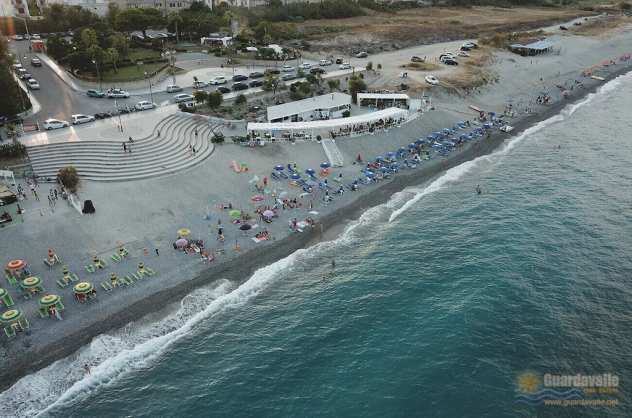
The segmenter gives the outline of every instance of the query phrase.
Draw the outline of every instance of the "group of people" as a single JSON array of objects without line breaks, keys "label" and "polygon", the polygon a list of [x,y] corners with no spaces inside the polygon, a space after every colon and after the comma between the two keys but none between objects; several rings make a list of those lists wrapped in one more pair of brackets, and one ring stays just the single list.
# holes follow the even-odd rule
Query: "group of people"
[{"label": "group of people", "polygon": [[372,133],[380,129],[385,129],[392,126],[397,125],[404,122],[404,118],[400,118],[396,119],[392,118],[385,119],[381,119],[376,122],[370,123],[363,123],[339,128],[338,131],[330,131],[330,137],[333,139],[340,136],[347,136],[366,133],[367,132]]}]

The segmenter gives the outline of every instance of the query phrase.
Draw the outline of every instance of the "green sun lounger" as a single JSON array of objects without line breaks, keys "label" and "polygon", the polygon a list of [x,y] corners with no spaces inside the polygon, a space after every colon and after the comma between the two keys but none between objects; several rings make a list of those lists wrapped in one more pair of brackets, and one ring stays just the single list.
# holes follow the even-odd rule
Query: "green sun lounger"
[{"label": "green sun lounger", "polygon": [[95,272],[95,268],[94,266],[90,264],[91,265],[86,265],[85,268],[88,273],[93,273]]},{"label": "green sun lounger", "polygon": [[111,255],[111,259],[116,263],[118,263],[122,261],[122,258],[116,254],[112,254],[114,255]]},{"label": "green sun lounger", "polygon": [[14,329],[10,326],[6,327],[5,326],[4,331],[5,333],[8,338],[12,338],[15,337],[16,334]]},{"label": "green sun lounger", "polygon": [[58,279],[56,282],[59,287],[63,289],[64,288],[65,288],[70,284],[66,283],[63,279]]},{"label": "green sun lounger", "polygon": [[149,276],[153,276],[156,275],[156,272],[152,269],[148,267],[145,267],[145,271]]},{"label": "green sun lounger", "polygon": [[108,292],[112,290],[113,289],[110,283],[108,282],[101,282],[101,286],[104,290]]}]

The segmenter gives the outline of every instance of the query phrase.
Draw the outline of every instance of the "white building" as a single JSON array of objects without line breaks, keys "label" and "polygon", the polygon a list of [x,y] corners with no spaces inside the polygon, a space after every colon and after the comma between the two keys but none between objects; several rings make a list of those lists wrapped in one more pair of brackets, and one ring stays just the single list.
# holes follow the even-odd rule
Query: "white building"
[{"label": "white building", "polygon": [[350,110],[351,106],[351,96],[346,94],[336,92],[328,94],[291,102],[275,106],[271,106],[267,108],[267,118],[269,122],[297,122],[341,118],[344,112]]},{"label": "white building", "polygon": [[366,107],[370,107],[380,109],[391,107],[396,107],[408,109],[410,105],[410,98],[408,95],[399,93],[358,93],[357,98],[359,106]]}]

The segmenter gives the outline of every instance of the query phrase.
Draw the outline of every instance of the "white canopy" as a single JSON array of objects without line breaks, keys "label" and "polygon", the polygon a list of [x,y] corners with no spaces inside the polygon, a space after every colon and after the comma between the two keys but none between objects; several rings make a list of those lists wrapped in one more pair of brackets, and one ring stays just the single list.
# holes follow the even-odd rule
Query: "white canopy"
[{"label": "white canopy", "polygon": [[399,93],[358,93],[357,97],[359,101],[363,99],[378,100],[393,100],[391,99],[400,100],[408,100],[410,99],[408,95]]},{"label": "white canopy", "polygon": [[373,123],[381,120],[391,119],[407,118],[408,110],[393,107],[378,111],[345,118],[341,118],[324,120],[297,122],[263,123],[248,123],[247,128],[248,132],[258,131],[263,132],[285,131],[287,132],[321,130],[328,130],[366,123]]}]

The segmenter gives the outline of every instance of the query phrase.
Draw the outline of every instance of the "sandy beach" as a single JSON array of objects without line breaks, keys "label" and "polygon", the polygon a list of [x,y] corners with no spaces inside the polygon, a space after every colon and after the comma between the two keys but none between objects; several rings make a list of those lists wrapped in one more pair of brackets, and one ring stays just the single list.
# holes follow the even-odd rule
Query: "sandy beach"
[{"label": "sandy beach", "polygon": [[[468,142],[445,157],[435,157],[415,169],[401,171],[390,179],[346,193],[328,205],[320,197],[312,201],[313,209],[309,209],[309,198],[302,198],[284,182],[271,181],[270,188],[288,192],[302,202],[302,208],[283,211],[278,220],[264,226],[275,239],[255,245],[251,238],[263,225],[246,235],[230,222],[230,216],[217,206],[231,202],[233,207],[254,213],[250,198],[255,192],[249,182],[255,174],[261,178],[269,175],[275,165],[296,162],[302,168],[317,167],[325,158],[321,145],[314,142],[276,143],[252,149],[229,143],[219,146],[203,164],[174,175],[131,182],[111,183],[85,181],[80,192],[81,199],[93,199],[97,210],[96,216],[82,216],[63,202],[52,212],[43,201],[36,204],[30,195],[23,219],[2,230],[4,242],[10,243],[3,251],[3,262],[16,258],[24,258],[30,262],[34,274],[42,278],[46,290],[61,295],[66,305],[63,321],[38,319],[34,302],[15,301],[31,322],[31,331],[11,341],[1,339],[0,385],[4,390],[24,376],[72,354],[97,336],[139,320],[149,314],[163,311],[197,288],[221,280],[228,280],[236,287],[246,281],[258,269],[320,241],[334,238],[350,222],[370,208],[385,202],[406,188],[430,183],[452,168],[499,149],[510,138],[519,135],[530,127],[557,114],[572,103],[579,101],[609,80],[629,71],[629,61],[601,68],[599,73],[606,81],[581,76],[583,69],[630,52],[631,31],[619,31],[602,38],[571,35],[555,35],[550,37],[559,53],[534,57],[522,57],[504,51],[495,53],[492,69],[498,76],[498,81],[464,97],[429,90],[435,108],[402,126],[378,134],[337,140],[345,161],[343,168],[333,170],[334,175],[342,173],[346,182],[358,177],[360,167],[351,163],[359,153],[367,160],[394,150],[428,134],[475,116],[469,107],[473,106],[500,114],[510,103],[519,115],[507,121],[515,128],[510,134],[496,131],[489,137]],[[79,305],[72,298],[70,288],[59,289],[54,282],[61,277],[61,268],[49,269],[40,261],[52,246],[74,273],[98,285],[113,271],[120,275],[134,271],[141,261],[158,272],[157,276],[132,286],[105,292],[98,287],[98,300],[92,303]],[[217,255],[210,265],[172,248],[178,228],[191,228],[193,237],[203,239]],[[87,273],[84,268],[94,253],[107,260],[122,243],[130,252],[130,259],[117,264],[110,263],[105,272]],[[302,219],[313,216],[319,224],[298,234],[289,230],[288,223],[292,218]],[[235,174],[228,165],[234,160],[249,167],[249,173]],[[226,241],[223,245],[215,240],[218,219],[225,227]],[[544,93],[551,95],[552,103],[546,106],[535,104],[535,98]],[[572,86],[577,79],[584,87],[576,87],[564,98],[558,85]],[[42,183],[40,194],[47,195],[49,185]],[[234,250],[237,241],[241,250]]]}]

